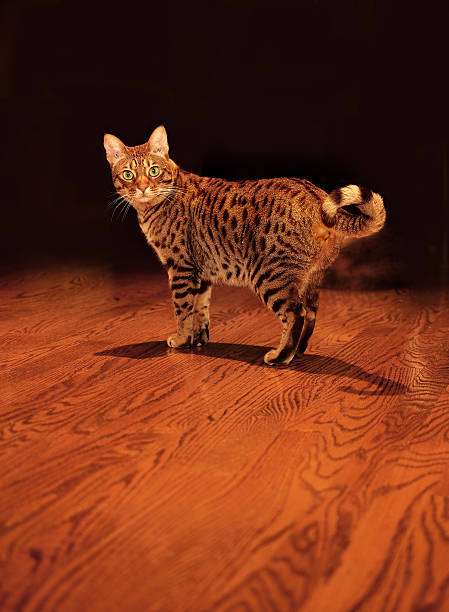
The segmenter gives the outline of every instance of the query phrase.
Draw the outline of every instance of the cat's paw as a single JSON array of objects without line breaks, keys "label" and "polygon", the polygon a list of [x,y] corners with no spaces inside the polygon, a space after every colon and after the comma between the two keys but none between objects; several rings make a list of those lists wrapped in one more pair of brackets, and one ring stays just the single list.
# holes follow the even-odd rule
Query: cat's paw
[{"label": "cat's paw", "polygon": [[195,347],[204,346],[208,343],[209,339],[209,327],[207,324],[206,326],[196,332],[195,332],[192,344]]},{"label": "cat's paw", "polygon": [[273,349],[269,351],[264,355],[264,360],[265,364],[272,366],[284,367],[289,365],[295,353],[285,356],[277,350]]},{"label": "cat's paw", "polygon": [[192,345],[190,336],[182,336],[175,333],[170,335],[167,339],[167,345],[172,348],[190,348]]}]

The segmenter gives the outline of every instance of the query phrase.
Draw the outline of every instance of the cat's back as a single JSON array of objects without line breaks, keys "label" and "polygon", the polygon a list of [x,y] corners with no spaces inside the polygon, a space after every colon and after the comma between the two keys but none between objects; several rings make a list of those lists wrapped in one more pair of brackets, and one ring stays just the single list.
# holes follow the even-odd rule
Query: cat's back
[{"label": "cat's back", "polygon": [[230,181],[223,179],[202,179],[202,194],[213,208],[218,208],[240,216],[238,213],[246,209],[251,216],[259,214],[262,218],[281,217],[297,221],[305,217],[316,218],[320,216],[321,205],[327,193],[304,178],[270,178],[269,179]]}]

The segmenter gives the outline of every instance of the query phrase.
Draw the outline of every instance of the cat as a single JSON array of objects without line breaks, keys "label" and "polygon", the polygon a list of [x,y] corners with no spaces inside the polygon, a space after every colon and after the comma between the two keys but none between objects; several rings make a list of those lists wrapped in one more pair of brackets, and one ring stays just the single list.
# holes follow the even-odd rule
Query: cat
[{"label": "cat", "polygon": [[282,324],[282,333],[279,346],[265,353],[264,360],[267,365],[288,365],[296,354],[303,355],[314,329],[318,303],[318,289],[325,271],[334,261],[345,238],[367,236],[383,228],[386,216],[382,197],[369,189],[351,185],[333,190],[330,195],[306,180],[295,178],[231,181],[218,178],[204,178],[183,170],[170,159],[166,129],[159,125],[145,144],[128,148],[118,137],[107,134],[103,138],[115,189],[136,211],[141,230],[167,270],[177,321],[177,331],[166,340],[170,347],[195,347],[207,344],[209,337],[209,307],[212,284],[223,283],[249,287],[259,296],[264,304],[279,317]]}]

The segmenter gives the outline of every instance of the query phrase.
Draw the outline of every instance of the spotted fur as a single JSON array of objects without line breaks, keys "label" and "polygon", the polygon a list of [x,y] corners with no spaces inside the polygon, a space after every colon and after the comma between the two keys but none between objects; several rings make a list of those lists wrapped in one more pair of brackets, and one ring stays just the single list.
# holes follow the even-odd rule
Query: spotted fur
[{"label": "spotted fur", "polygon": [[[115,136],[105,135],[105,146],[115,188],[136,210],[140,226],[148,242],[154,249],[168,273],[177,323],[177,331],[166,340],[171,347],[194,347],[204,345],[209,341],[209,307],[212,284],[223,283],[249,287],[258,295],[264,304],[278,316],[282,324],[281,340],[277,348],[266,353],[265,362],[271,365],[287,365],[295,355],[303,353],[313,332],[318,304],[318,288],[326,269],[336,258],[345,236],[365,236],[380,230],[385,221],[385,211],[381,197],[370,190],[352,185],[326,193],[306,180],[295,178],[280,178],[265,180],[246,180],[233,182],[218,178],[205,178],[182,170],[169,158],[167,136],[163,126],[158,126],[145,145],[127,147]],[[123,179],[125,169],[133,173],[132,181]],[[157,166],[158,177],[149,174],[151,166]]]}]

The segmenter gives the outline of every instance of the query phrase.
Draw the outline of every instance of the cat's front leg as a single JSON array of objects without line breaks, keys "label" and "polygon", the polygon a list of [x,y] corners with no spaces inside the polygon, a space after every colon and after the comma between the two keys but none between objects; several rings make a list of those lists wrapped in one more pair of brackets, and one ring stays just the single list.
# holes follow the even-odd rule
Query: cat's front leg
[{"label": "cat's front leg", "polygon": [[197,292],[194,305],[193,330],[193,346],[199,346],[206,345],[209,340],[209,308],[211,293],[211,285],[210,281],[202,280]]},{"label": "cat's front leg", "polygon": [[184,261],[177,264],[173,264],[169,271],[169,278],[173,302],[177,323],[177,331],[166,339],[168,346],[175,348],[190,347],[195,346],[194,339],[194,311],[197,294],[201,284],[198,278],[195,268]]}]

